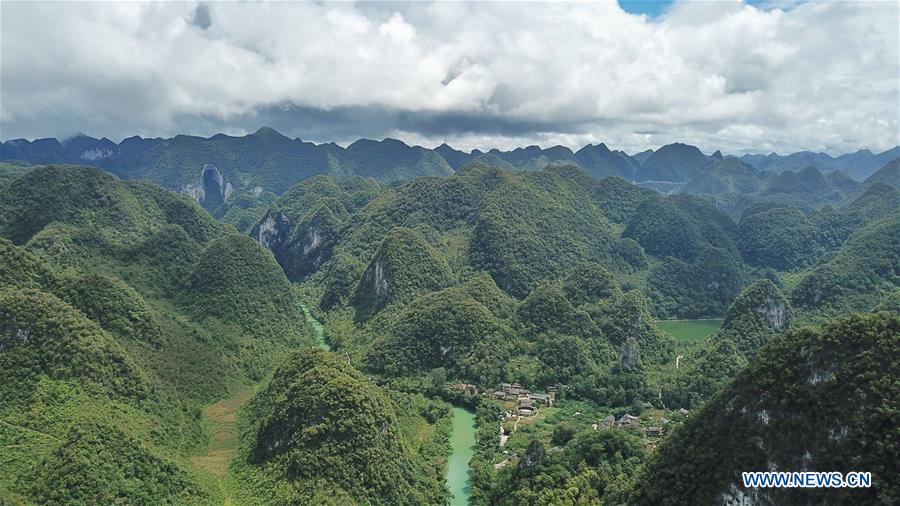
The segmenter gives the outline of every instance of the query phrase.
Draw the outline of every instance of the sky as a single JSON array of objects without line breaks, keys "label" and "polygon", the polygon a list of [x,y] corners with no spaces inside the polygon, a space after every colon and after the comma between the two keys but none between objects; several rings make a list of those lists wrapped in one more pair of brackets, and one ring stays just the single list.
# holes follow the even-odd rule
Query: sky
[{"label": "sky", "polygon": [[429,147],[445,142],[460,149],[566,145],[574,149],[599,141],[631,153],[673,142],[692,143],[708,153],[720,148],[725,153],[820,151],[836,154],[867,148],[878,152],[900,144],[900,2],[718,1],[550,3],[478,2],[277,3],[117,2],[0,2],[0,139],[68,137],[80,132],[117,141],[129,136],[244,134],[268,125],[293,138],[346,144],[358,138],[394,138]]}]

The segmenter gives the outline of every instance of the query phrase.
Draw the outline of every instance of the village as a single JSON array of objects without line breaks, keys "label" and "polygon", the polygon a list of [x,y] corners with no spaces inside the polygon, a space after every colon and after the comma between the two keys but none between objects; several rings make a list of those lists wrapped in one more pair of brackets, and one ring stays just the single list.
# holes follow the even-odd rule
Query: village
[{"label": "village", "polygon": [[[499,469],[517,461],[524,439],[516,445],[509,444],[512,437],[518,430],[532,434],[536,432],[551,431],[556,424],[565,421],[594,430],[628,430],[643,437],[646,449],[653,451],[676,423],[672,420],[680,421],[689,416],[689,411],[685,409],[670,411],[656,408],[649,402],[641,403],[641,416],[625,413],[618,417],[608,414],[604,417],[596,413],[592,415],[559,407],[567,404],[565,401],[557,402],[558,389],[554,387],[547,388],[547,392],[534,392],[518,383],[502,383],[499,389],[492,392],[489,397],[500,403],[503,408],[499,426],[499,445],[502,449],[503,461],[494,464],[495,468]],[[457,385],[466,389],[469,393],[476,394],[478,390],[472,385]],[[549,451],[560,451],[560,447],[552,447]],[[488,393],[483,391],[482,396],[487,397]]]},{"label": "village", "polygon": [[552,407],[555,396],[556,388],[551,386],[548,393],[544,393],[532,392],[517,383],[501,383],[501,389],[493,393],[494,400],[512,402],[511,410],[506,412],[506,418],[517,417],[531,417],[537,414],[539,406],[543,406]]}]

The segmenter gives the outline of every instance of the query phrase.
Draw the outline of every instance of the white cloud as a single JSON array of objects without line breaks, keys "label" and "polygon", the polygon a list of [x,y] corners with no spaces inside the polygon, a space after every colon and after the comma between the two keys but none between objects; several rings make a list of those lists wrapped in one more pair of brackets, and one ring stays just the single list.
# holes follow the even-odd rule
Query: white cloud
[{"label": "white cloud", "polygon": [[382,4],[306,3],[207,3],[209,26],[195,26],[197,3],[0,3],[0,137],[63,136],[79,131],[116,138],[132,134],[161,135],[254,129],[277,111],[282,119],[293,109],[320,111],[320,121],[328,123],[328,111],[366,111],[366,117],[380,114],[385,120],[351,122],[339,133],[324,123],[319,131],[307,124],[301,131],[319,141],[392,134],[428,145],[446,141],[469,148],[562,143],[574,148],[591,141],[634,151],[674,141],[691,142],[710,152],[718,147],[727,152],[814,149],[835,153],[861,148],[886,149],[900,142],[900,37],[900,8],[896,2],[821,2],[765,10],[735,2],[679,2],[657,20],[625,13],[614,3],[561,4],[475,3]]}]

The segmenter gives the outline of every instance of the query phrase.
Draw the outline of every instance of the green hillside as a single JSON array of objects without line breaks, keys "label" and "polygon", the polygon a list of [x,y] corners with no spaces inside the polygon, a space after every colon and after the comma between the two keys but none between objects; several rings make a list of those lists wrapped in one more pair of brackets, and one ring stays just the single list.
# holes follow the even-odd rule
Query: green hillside
[{"label": "green hillside", "polygon": [[851,311],[863,310],[873,307],[881,299],[896,289],[900,283],[900,258],[897,254],[900,249],[900,213],[895,212],[890,216],[869,225],[854,234],[830,260],[812,269],[802,277],[791,294],[791,302],[806,318],[814,321],[836,316]]},{"label": "green hillside", "polygon": [[31,289],[7,289],[0,294],[0,314],[2,318],[3,354],[0,358],[2,381],[0,397],[5,405],[17,401],[27,403],[42,379],[65,380],[110,398],[137,402],[148,395],[147,381],[119,343],[81,313],[51,294]]},{"label": "green hillside", "polygon": [[123,182],[96,169],[70,166],[38,167],[11,178],[0,196],[0,371],[0,440],[4,449],[0,461],[0,497],[38,503],[92,504],[111,502],[167,504],[221,504],[222,489],[209,475],[192,467],[189,457],[205,448],[208,437],[201,419],[201,407],[236,387],[264,377],[289,348],[312,344],[293,290],[272,255],[254,241],[213,220],[197,203],[144,182]]},{"label": "green hillside", "polygon": [[450,283],[450,273],[445,261],[436,250],[429,245],[417,230],[401,227],[395,227],[385,236],[369,265],[364,272],[354,295],[354,302],[360,313],[359,317],[363,318],[391,302],[408,302],[418,295],[442,288]]},{"label": "green hillside", "polygon": [[342,180],[317,175],[296,185],[279,197],[266,209],[259,213],[256,223],[250,227],[250,235],[271,250],[291,280],[299,280],[321,267],[332,255],[335,241],[345,220],[355,211],[376,196],[383,187],[372,179],[354,178]]},{"label": "green hillside", "polygon": [[[212,211],[224,205],[229,209],[235,209],[234,199],[269,193],[281,194],[297,183],[315,176],[324,175],[339,177],[361,176],[387,182],[406,180],[419,176],[445,176],[453,173],[453,169],[441,155],[434,151],[417,146],[412,147],[393,139],[378,141],[362,139],[345,148],[333,143],[319,145],[287,137],[271,128],[264,127],[253,133],[239,137],[220,134],[207,138],[185,135],[164,139],[127,138],[117,145],[106,139],[96,139],[81,135],[63,142],[33,143],[27,141],[2,143],[1,157],[5,160],[18,160],[7,165],[30,161],[37,163],[80,164],[94,165],[125,179],[138,179],[151,181],[165,188],[187,194]],[[233,211],[230,217],[235,225],[240,223],[239,213]],[[107,154],[100,158],[87,156],[93,150]]]},{"label": "green hillside", "polygon": [[643,163],[638,175],[638,181],[688,181],[704,168],[711,163],[712,159],[706,156],[695,146],[680,143],[668,144],[651,153]]},{"label": "green hillside", "polygon": [[900,188],[900,158],[894,158],[863,181],[862,189],[867,189],[877,184],[884,184],[895,188]]},{"label": "green hillside", "polygon": [[446,490],[434,474],[423,473],[424,463],[400,429],[400,419],[394,401],[339,357],[317,349],[292,354],[277,370],[268,385],[251,400],[245,419],[248,426],[235,467],[242,484],[271,504],[434,504],[446,499]]},{"label": "green hillside", "polygon": [[237,326],[243,335],[263,337],[270,339],[288,339],[303,333],[304,320],[298,309],[298,303],[284,274],[270,253],[249,237],[238,235],[229,235],[209,242],[200,254],[197,264],[187,284],[188,289],[182,304],[198,318],[209,317]]},{"label": "green hillside", "polygon": [[791,199],[811,205],[840,202],[854,189],[843,187],[833,180],[829,180],[822,172],[813,167],[807,167],[798,171],[785,171],[769,177],[766,181],[764,195],[778,197],[784,199]]},{"label": "green hillside", "polygon": [[373,345],[370,360],[374,368],[390,376],[404,376],[437,368],[444,368],[452,377],[471,378],[481,383],[488,383],[499,379],[499,369],[510,354],[507,343],[510,336],[509,328],[483,305],[456,288],[448,288],[421,297],[411,302],[399,316],[388,338]]},{"label": "green hillside", "polygon": [[203,504],[211,499],[209,493],[196,483],[198,478],[182,465],[152,449],[139,440],[110,425],[87,423],[75,425],[58,447],[25,473],[21,478],[25,495],[40,504],[57,504],[86,505],[116,502],[166,504]]},{"label": "green hillside", "polygon": [[[470,504],[554,504],[701,503],[746,498],[748,491],[732,487],[737,470],[774,461],[780,470],[815,464],[830,469],[862,461],[884,483],[861,500],[894,498],[887,472],[894,452],[884,430],[891,418],[898,298],[898,190],[879,180],[859,190],[831,172],[808,195],[762,194],[774,184],[795,185],[798,174],[763,175],[718,154],[693,160],[721,177],[717,183],[690,176],[710,193],[663,195],[618,177],[599,178],[565,161],[583,156],[599,170],[625,174],[633,161],[595,145],[592,153],[532,147],[480,156],[444,176],[428,176],[387,184],[376,180],[400,177],[388,160],[409,155],[407,168],[419,163],[421,152],[393,142],[359,141],[357,177],[314,175],[278,194],[244,187],[222,196],[213,217],[194,200],[143,181],[123,181],[98,169],[70,166],[11,166],[0,182],[0,503],[251,504],[446,504],[451,402],[476,412]],[[722,318],[710,332],[678,339],[660,329],[660,318]],[[695,152],[677,147],[659,151],[654,168],[683,177],[698,167],[676,166]],[[249,140],[267,150],[296,143],[265,130]],[[760,182],[760,189],[722,206],[747,180]],[[316,350],[308,322],[314,322],[330,352]],[[833,427],[847,427],[855,440],[827,437]],[[699,486],[681,474],[711,476]],[[847,315],[877,308],[893,313]],[[791,494],[763,498],[793,502]],[[855,190],[832,194],[840,183]]]},{"label": "green hillside", "polygon": [[[648,267],[642,247],[630,238],[616,238],[616,227],[605,215],[605,208],[620,219],[636,209],[634,201],[649,193],[616,179],[611,182],[627,191],[618,192],[575,167],[554,167],[535,172],[511,172],[473,162],[447,178],[422,178],[360,198],[360,208],[341,206],[329,235],[330,252],[320,265],[302,277],[304,289],[317,297],[332,343],[352,357],[361,368],[387,378],[414,378],[439,370],[451,377],[483,384],[498,381],[526,380],[543,384],[578,380],[581,389],[593,384],[592,374],[605,374],[616,366],[630,332],[645,363],[656,365],[671,355],[673,345],[655,330],[647,299],[638,291],[622,292],[618,276]],[[277,203],[267,214],[279,217],[272,226],[261,220],[257,234],[274,251],[288,251],[279,261],[289,272],[303,254],[278,242],[301,212],[315,207],[330,195],[345,202],[350,194],[342,186],[302,184],[287,192],[310,204],[291,208]],[[706,215],[705,201],[679,200],[687,219],[714,224],[697,237],[733,246],[718,215]],[[587,358],[573,367],[565,361],[584,352]],[[624,326],[614,320],[624,314],[636,321]],[[604,196],[614,194],[617,200],[608,202]]]},{"label": "green hillside", "polygon": [[[898,388],[893,378],[900,361],[897,344],[900,322],[895,314],[879,313],[846,317],[815,328],[806,327],[794,330],[768,344],[738,377],[664,441],[637,482],[630,504],[702,504],[747,500],[781,504],[836,503],[873,504],[894,504],[900,491],[895,470],[898,454],[896,431]],[[774,470],[846,471],[871,471],[873,488],[850,489],[743,489],[740,472]]]},{"label": "green hillside", "polygon": [[728,339],[733,341],[742,355],[752,357],[760,347],[770,340],[772,336],[787,330],[791,322],[790,305],[785,297],[774,283],[766,278],[755,283],[743,291],[730,306],[720,329],[712,339],[713,342]]},{"label": "green hillside", "polygon": [[663,394],[667,405],[688,408],[699,406],[734,378],[759,349],[775,337],[788,329],[791,319],[790,305],[779,289],[769,279],[763,279],[744,289],[730,306],[720,328],[708,338],[702,347],[694,349],[684,357],[684,368],[675,371],[672,383],[665,385]]},{"label": "green hillside", "polygon": [[752,168],[735,159],[727,159],[725,160],[718,160],[709,165],[705,170],[688,180],[682,191],[686,193],[715,195],[732,193],[745,194],[755,194],[764,188],[764,183]]},{"label": "green hillside", "polygon": [[223,222],[230,224],[243,233],[249,233],[251,228],[264,216],[267,209],[274,202],[277,197],[274,193],[264,190],[260,187],[249,190],[237,190],[227,197],[224,202],[212,211],[213,216]]},{"label": "green hillside", "polygon": [[783,205],[757,205],[745,211],[741,217],[738,242],[744,259],[751,265],[772,267],[778,270],[789,270],[810,265],[821,255],[817,228],[804,212],[799,209]]}]

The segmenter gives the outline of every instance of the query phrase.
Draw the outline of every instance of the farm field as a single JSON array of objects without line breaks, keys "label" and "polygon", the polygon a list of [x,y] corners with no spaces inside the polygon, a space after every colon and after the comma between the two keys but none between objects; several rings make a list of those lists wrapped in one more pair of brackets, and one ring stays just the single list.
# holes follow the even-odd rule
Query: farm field
[{"label": "farm field", "polygon": [[722,324],[723,319],[703,319],[699,320],[659,320],[656,324],[658,328],[668,333],[678,340],[681,344],[694,344],[703,342],[720,328]]}]

